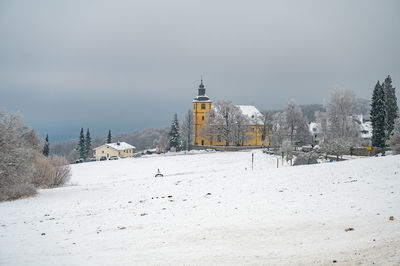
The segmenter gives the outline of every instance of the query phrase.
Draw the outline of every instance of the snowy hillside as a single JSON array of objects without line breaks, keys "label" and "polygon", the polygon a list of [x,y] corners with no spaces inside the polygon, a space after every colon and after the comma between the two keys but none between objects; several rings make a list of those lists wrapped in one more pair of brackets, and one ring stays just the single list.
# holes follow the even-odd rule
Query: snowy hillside
[{"label": "snowy hillside", "polygon": [[[335,260],[339,264],[400,264],[400,156],[361,159],[309,166],[286,167],[277,169],[275,157],[254,150],[255,163],[253,172],[251,168],[251,151],[241,152],[209,153],[188,155],[160,156],[78,164],[73,166],[72,186],[48,190],[41,190],[38,196],[21,200],[0,203],[0,265],[205,265],[292,264],[332,264]],[[165,176],[161,178],[154,178],[158,168]]]}]

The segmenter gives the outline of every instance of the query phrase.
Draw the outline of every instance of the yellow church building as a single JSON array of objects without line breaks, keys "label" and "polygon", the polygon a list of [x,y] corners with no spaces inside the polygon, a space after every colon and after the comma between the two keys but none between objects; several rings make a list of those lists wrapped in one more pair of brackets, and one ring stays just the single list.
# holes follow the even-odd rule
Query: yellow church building
[{"label": "yellow church building", "polygon": [[[202,79],[198,89],[198,95],[194,98],[193,103],[193,140],[192,144],[195,146],[225,146],[226,142],[219,135],[208,137],[204,137],[201,133],[201,131],[207,123],[207,117],[208,111],[210,111],[212,107],[212,103],[210,99],[206,94],[206,90]],[[263,124],[260,118],[262,116],[255,106],[249,105],[236,105],[246,117],[247,116],[249,122],[247,136],[241,146],[269,146],[269,140],[268,136],[265,137],[264,144],[262,138],[262,132]],[[234,145],[234,143],[229,143],[229,145]]]}]

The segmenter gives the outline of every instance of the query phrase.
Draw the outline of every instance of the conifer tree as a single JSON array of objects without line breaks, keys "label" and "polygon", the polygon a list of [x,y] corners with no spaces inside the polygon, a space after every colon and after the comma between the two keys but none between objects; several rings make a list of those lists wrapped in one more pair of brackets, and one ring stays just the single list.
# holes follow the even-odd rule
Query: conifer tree
[{"label": "conifer tree", "polygon": [[177,149],[178,151],[181,145],[181,142],[179,130],[179,123],[178,119],[177,114],[175,114],[171,126],[169,134],[169,145],[171,149],[173,147]]},{"label": "conifer tree", "polygon": [[107,143],[109,143],[107,144],[112,143],[112,139],[111,130],[109,130],[107,138]]},{"label": "conifer tree", "polygon": [[382,84],[378,81],[374,89],[372,98],[371,109],[370,113],[373,130],[372,135],[372,145],[376,147],[384,147],[386,138],[386,105],[385,100],[386,98],[384,89]]},{"label": "conifer tree", "polygon": [[88,128],[86,133],[85,144],[85,151],[86,151],[85,155],[87,155],[84,157],[88,158],[86,157],[91,157],[92,153],[91,138],[89,128]]},{"label": "conifer tree", "polygon": [[395,89],[392,85],[392,81],[390,75],[385,79],[385,80],[383,84],[382,85],[384,89],[385,96],[386,114],[386,121],[385,119],[386,125],[386,141],[391,136],[398,113],[397,98],[395,93]]},{"label": "conifer tree", "polygon": [[79,156],[79,158],[85,159],[86,157],[85,140],[84,132],[83,128],[81,128],[79,140],[77,150],[79,153],[80,158]]},{"label": "conifer tree", "polygon": [[45,142],[44,144],[43,151],[43,155],[47,157],[48,157],[49,153],[49,141],[48,134],[46,134]]}]

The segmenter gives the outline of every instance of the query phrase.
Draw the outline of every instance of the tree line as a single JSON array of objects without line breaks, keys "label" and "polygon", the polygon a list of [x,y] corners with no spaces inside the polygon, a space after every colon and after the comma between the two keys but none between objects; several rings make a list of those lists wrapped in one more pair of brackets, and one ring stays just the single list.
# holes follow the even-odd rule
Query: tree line
[{"label": "tree line", "polygon": [[[268,138],[270,147],[279,148],[286,152],[296,145],[315,145],[309,126],[310,120],[306,117],[312,117],[318,125],[318,135],[321,145],[321,149],[327,153],[339,156],[347,151],[352,147],[365,146],[384,147],[388,145],[393,149],[397,144],[399,118],[396,94],[389,75],[382,84],[378,81],[373,92],[370,114],[372,125],[372,141],[361,137],[361,126],[365,121],[359,115],[368,111],[367,101],[357,99],[354,91],[347,89],[337,89],[331,92],[330,98],[321,105],[315,105],[307,109],[307,115],[303,114],[302,109],[294,100],[290,100],[283,111],[269,110],[262,110],[260,116],[254,119],[260,124],[257,128],[264,144]],[[243,115],[240,109],[229,101],[224,100],[213,103],[213,108],[206,114],[205,125],[200,131],[200,135],[211,140],[215,136],[219,136],[224,145],[241,145],[252,136],[247,133],[251,130],[248,116]],[[171,148],[175,150],[190,149],[193,137],[193,113],[189,109],[180,129],[178,119],[175,113],[168,133],[161,137],[157,145],[162,150],[167,150]],[[312,114],[313,110],[317,110]]]}]

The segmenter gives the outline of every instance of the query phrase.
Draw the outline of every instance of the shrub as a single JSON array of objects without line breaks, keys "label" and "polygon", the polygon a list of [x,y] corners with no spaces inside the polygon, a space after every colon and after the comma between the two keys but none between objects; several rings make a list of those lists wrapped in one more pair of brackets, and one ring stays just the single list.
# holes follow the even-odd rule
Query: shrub
[{"label": "shrub", "polygon": [[23,197],[27,197],[35,195],[37,193],[36,189],[33,184],[19,183],[21,184],[16,184],[5,187],[0,187],[0,201],[9,200],[14,200]]},{"label": "shrub", "polygon": [[313,164],[317,164],[318,162],[318,154],[314,152],[310,152],[306,153],[299,153],[296,157],[293,165],[302,165]]},{"label": "shrub", "polygon": [[63,157],[56,156],[52,156],[50,159],[50,164],[53,166],[54,170],[54,175],[53,175],[51,187],[55,187],[63,185],[69,181],[71,176],[71,170],[70,165],[69,165],[67,160]]},{"label": "shrub", "polygon": [[70,180],[71,173],[70,168],[66,159],[62,157],[57,156],[47,157],[41,155],[36,158],[34,177],[33,178],[35,186],[42,188],[51,188],[63,185]]}]

